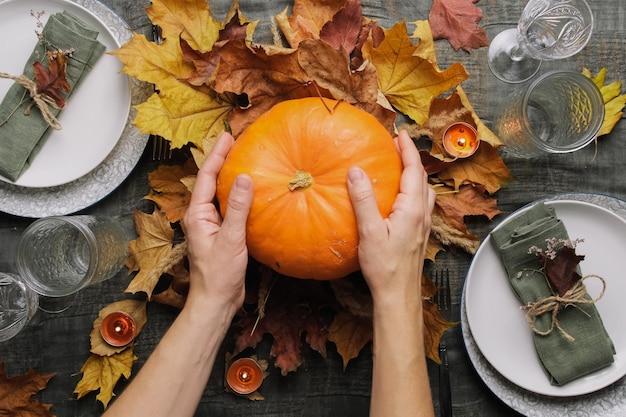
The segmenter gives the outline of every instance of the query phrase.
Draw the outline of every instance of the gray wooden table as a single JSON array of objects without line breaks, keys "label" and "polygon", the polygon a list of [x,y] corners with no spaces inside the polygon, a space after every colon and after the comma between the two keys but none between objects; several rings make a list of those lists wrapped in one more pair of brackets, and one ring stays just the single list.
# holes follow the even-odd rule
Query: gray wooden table
[{"label": "gray wooden table", "polygon": [[[265,380],[262,391],[267,400],[251,402],[222,392],[224,364],[218,361],[199,408],[197,416],[368,416],[371,370],[371,351],[369,347],[343,371],[340,357],[329,344],[329,357],[325,361],[317,353],[305,350],[306,362],[297,372],[284,377],[275,371]],[[57,372],[38,399],[53,404],[52,411],[59,416],[96,416],[103,412],[94,395],[77,401],[72,392],[80,377],[77,373],[88,355],[89,347],[88,335],[98,311],[107,304],[119,300],[130,278],[122,272],[108,282],[81,291],[75,307],[59,315],[39,315],[32,324],[17,337],[0,345],[0,361],[5,361],[9,375],[21,374],[31,367],[41,372]],[[626,159],[626,123],[622,120],[611,134],[600,139],[595,160],[593,146],[570,155],[550,156],[528,160],[505,159],[516,180],[496,194],[500,207],[506,214],[534,200],[564,192],[588,192],[605,194],[626,200],[626,183],[623,166]],[[626,2],[619,0],[591,1],[596,19],[595,33],[587,48],[575,58],[552,66],[580,69],[583,65],[595,72],[607,66],[609,81],[626,79]],[[493,394],[474,369],[465,348],[461,327],[457,326],[448,335],[454,413],[458,416],[515,416],[519,414]],[[486,47],[469,53],[453,51],[445,40],[436,45],[441,68],[460,60],[472,76],[463,85],[478,113],[489,126],[509,87],[495,80],[486,66]],[[147,174],[157,167],[148,148],[134,171],[112,194],[82,212],[121,217],[129,232],[133,230],[132,218],[134,209],[151,211],[151,204],[141,198],[148,193]],[[365,15],[378,19],[386,27],[406,17],[407,21],[426,19],[431,6],[431,0],[362,0]],[[149,308],[149,323],[141,335],[136,351],[139,358],[134,369],[135,373],[147,358],[177,313],[174,309],[151,304]],[[500,30],[514,25],[525,3],[521,0],[481,0],[477,5],[485,12],[481,23],[491,37]],[[15,245],[22,231],[34,220],[0,213],[0,271],[15,272]],[[290,1],[240,0],[242,12],[250,19],[260,19],[257,41],[270,41],[268,28],[270,17],[282,11]],[[438,257],[438,265],[450,269],[453,280],[453,315],[458,321],[464,278],[471,261],[469,254],[447,252]],[[103,0],[106,4],[122,17],[133,30],[150,35],[151,26],[144,9],[150,2],[144,0]],[[470,220],[472,230],[483,238],[505,215],[490,222],[480,219]],[[222,20],[231,3],[226,1],[211,1],[214,17]],[[437,365],[429,363],[433,395],[437,409]],[[270,346],[266,342],[259,350],[266,353]],[[227,340],[221,352],[226,352],[230,342]],[[119,384],[117,392],[125,385]]]}]

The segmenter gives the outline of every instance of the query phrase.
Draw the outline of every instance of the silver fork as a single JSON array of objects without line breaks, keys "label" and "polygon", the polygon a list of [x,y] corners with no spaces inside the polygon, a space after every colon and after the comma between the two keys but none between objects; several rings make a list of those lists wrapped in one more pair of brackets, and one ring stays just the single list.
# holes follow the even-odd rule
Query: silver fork
[{"label": "silver fork", "polygon": [[[439,405],[441,417],[452,417],[452,405],[448,359],[447,354],[447,348],[445,339],[445,335],[442,335],[439,345],[439,354],[441,362],[439,369]],[[439,311],[442,316],[446,321],[450,321],[451,313],[451,293],[450,288],[449,269],[435,271],[434,276],[435,284],[437,291],[434,297]]]},{"label": "silver fork", "polygon": [[[171,159],[172,155],[172,150],[170,144],[168,140],[158,135],[152,135],[152,160],[157,161],[163,160],[167,160]],[[157,25],[152,26],[153,39],[156,44],[161,44],[163,40],[161,32],[161,28]]]}]

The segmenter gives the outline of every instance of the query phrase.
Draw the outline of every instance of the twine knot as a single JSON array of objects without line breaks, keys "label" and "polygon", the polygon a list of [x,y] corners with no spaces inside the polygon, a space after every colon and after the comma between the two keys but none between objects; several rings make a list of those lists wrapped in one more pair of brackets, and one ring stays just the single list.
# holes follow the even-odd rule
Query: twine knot
[{"label": "twine knot", "polygon": [[[575,341],[575,338],[565,331],[561,326],[558,319],[558,315],[561,310],[568,306],[575,306],[578,304],[593,304],[603,297],[606,287],[606,283],[604,279],[597,275],[587,275],[578,281],[562,296],[556,295],[547,297],[521,307],[526,313],[525,318],[535,333],[544,336],[550,334],[556,327],[566,339],[571,342]],[[594,277],[600,280],[602,284],[602,290],[600,294],[597,298],[593,299],[586,297],[587,293],[583,280]],[[551,312],[551,325],[547,330],[543,331],[537,328],[535,324],[536,318],[544,314]],[[582,310],[584,314],[588,314]]]},{"label": "twine knot", "polygon": [[[44,94],[38,92],[36,82],[23,75],[16,76],[2,72],[0,72],[0,78],[10,79],[14,81],[25,88],[29,93],[34,102],[40,110],[43,117],[47,124],[52,128],[56,130],[61,130],[62,126],[56,117],[51,112],[50,107],[57,109],[59,109],[53,99]],[[24,114],[28,114],[31,106],[29,106]]]}]

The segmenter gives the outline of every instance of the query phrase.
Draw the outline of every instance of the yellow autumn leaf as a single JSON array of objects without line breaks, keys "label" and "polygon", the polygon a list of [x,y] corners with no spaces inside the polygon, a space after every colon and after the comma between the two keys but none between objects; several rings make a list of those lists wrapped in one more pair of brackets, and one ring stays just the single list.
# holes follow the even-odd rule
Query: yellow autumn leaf
[{"label": "yellow autumn leaf", "polygon": [[123,65],[122,72],[140,80],[154,84],[156,89],[163,89],[165,80],[172,79],[183,78],[187,76],[195,69],[193,65],[183,60],[183,55],[178,42],[178,38],[166,39],[160,45],[150,41],[143,35],[139,34],[135,34],[129,41],[117,50],[111,53],[119,59]]},{"label": "yellow autumn leaf", "polygon": [[162,212],[156,210],[150,215],[137,210],[134,217],[138,238],[130,242],[129,247],[130,254],[125,264],[131,272],[140,270],[125,290],[131,293],[144,292],[150,297],[163,271],[160,263],[172,256],[174,231],[166,217]]},{"label": "yellow autumn leaf", "polygon": [[130,315],[135,320],[135,334],[137,336],[141,332],[147,321],[146,301],[128,299],[112,303],[100,310],[98,317],[94,322],[92,331],[90,335],[91,349],[91,353],[101,356],[110,356],[122,352],[127,346],[116,347],[106,343],[101,334],[100,329],[104,318],[111,313],[115,312],[122,311]]},{"label": "yellow autumn leaf", "polygon": [[225,123],[232,108],[231,104],[205,92],[200,91],[183,82],[173,79],[168,79],[162,83],[160,93],[152,95],[149,99],[137,106],[138,112],[134,124],[144,133],[159,135],[170,140],[172,148],[180,148],[190,142],[200,147],[205,138],[216,135],[224,130]]},{"label": "yellow autumn leaf", "polygon": [[464,107],[470,111],[472,118],[475,123],[477,127],[478,135],[481,141],[484,141],[495,147],[503,146],[503,144],[499,138],[495,134],[491,129],[489,129],[475,111],[466,93],[462,87],[458,86],[456,90]]},{"label": "yellow autumn leaf", "polygon": [[99,390],[96,399],[102,403],[106,408],[114,395],[113,390],[122,375],[127,379],[130,379],[132,366],[137,357],[134,354],[132,346],[121,352],[110,356],[102,356],[91,354],[81,369],[83,376],[74,389],[74,393],[77,394],[79,399],[92,392]]},{"label": "yellow autumn leaf", "polygon": [[210,51],[218,37],[222,24],[211,17],[209,5],[206,0],[153,0],[151,5],[146,9],[148,16],[152,22],[161,28],[164,39],[171,39],[177,42],[179,37],[187,41],[193,49],[203,52]]},{"label": "yellow autumn leaf", "polygon": [[437,61],[436,54],[432,32],[428,20],[419,20],[411,23],[417,26],[411,38],[415,39],[419,39],[419,41],[413,55],[423,58],[435,65],[437,65]]},{"label": "yellow autumn leaf", "polygon": [[615,82],[605,85],[607,68],[602,68],[594,78],[591,73],[587,68],[584,68],[582,73],[593,81],[597,85],[601,92],[605,103],[605,118],[600,130],[597,135],[599,137],[610,133],[623,115],[623,110],[626,105],[626,95],[620,95],[622,84],[622,82]]},{"label": "yellow autumn leaf", "polygon": [[401,22],[394,25],[386,34],[385,38],[376,49],[369,40],[363,47],[364,56],[372,62],[377,69],[379,88],[393,106],[419,124],[423,123],[428,119],[430,106],[433,99],[448,90],[458,85],[469,76],[463,65],[459,62],[454,63],[451,67],[444,71],[440,71],[437,66],[425,59],[414,55],[416,47],[408,36],[405,23]]}]

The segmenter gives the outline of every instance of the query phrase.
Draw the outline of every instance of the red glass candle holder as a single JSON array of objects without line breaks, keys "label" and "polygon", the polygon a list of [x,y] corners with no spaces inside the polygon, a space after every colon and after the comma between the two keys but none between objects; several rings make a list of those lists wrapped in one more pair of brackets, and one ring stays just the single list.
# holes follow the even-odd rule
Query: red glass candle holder
[{"label": "red glass candle holder", "polygon": [[129,344],[136,337],[136,325],[134,319],[128,314],[122,311],[118,311],[108,314],[103,320],[100,329],[101,334],[104,340],[111,346],[120,347]]},{"label": "red glass candle holder", "polygon": [[443,146],[445,150],[450,156],[458,158],[465,158],[474,154],[478,148],[480,143],[476,129],[472,126],[463,122],[456,122],[447,127],[443,135]]},{"label": "red glass candle holder", "polygon": [[235,392],[239,394],[246,395],[256,391],[261,385],[264,377],[262,368],[253,358],[240,358],[231,364],[227,373],[227,382],[230,388]]}]

